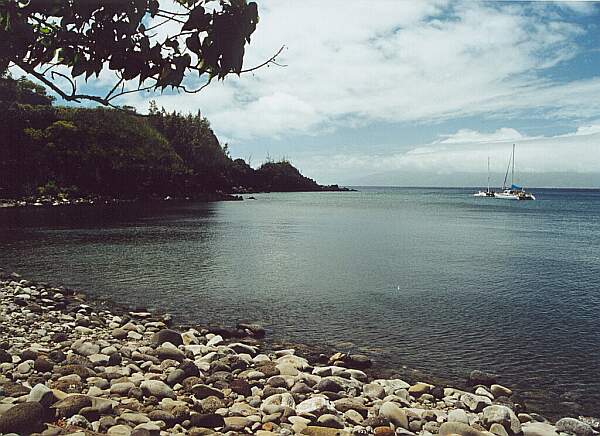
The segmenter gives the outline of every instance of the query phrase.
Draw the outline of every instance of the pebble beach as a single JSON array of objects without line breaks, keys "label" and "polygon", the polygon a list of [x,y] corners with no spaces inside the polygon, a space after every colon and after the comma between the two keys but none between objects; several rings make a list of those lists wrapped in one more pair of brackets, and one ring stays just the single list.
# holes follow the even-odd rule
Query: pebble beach
[{"label": "pebble beach", "polygon": [[370,371],[372,363],[367,356],[333,352],[329,355],[304,355],[291,348],[275,350],[266,346],[264,329],[259,325],[239,324],[234,328],[176,328],[168,315],[120,310],[68,289],[30,281],[13,273],[0,275],[0,434],[7,435],[186,435],[235,434],[338,436],[379,435],[544,436],[575,435],[590,436],[599,432],[600,421],[594,417],[574,416],[551,421],[524,408],[509,386],[500,385],[493,374],[477,371],[470,373],[467,389],[431,384],[426,380],[410,383],[398,378],[379,378]]}]

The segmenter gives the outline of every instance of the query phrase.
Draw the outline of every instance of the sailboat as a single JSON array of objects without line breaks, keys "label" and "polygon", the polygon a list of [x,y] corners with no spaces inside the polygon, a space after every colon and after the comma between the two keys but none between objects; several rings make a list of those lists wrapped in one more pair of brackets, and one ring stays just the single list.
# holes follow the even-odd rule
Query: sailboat
[{"label": "sailboat", "polygon": [[490,190],[490,159],[488,155],[488,165],[487,190],[485,191],[481,190],[474,194],[473,195],[473,196],[478,197],[495,197],[495,192]]},{"label": "sailboat", "polygon": [[[494,193],[495,198],[515,200],[535,200],[535,196],[532,194],[525,191],[523,187],[514,184],[515,154],[515,144],[513,144],[512,154],[511,155],[503,183],[502,192],[498,192]],[[511,184],[510,189],[507,185],[508,174],[511,169],[512,166],[511,179]]]}]

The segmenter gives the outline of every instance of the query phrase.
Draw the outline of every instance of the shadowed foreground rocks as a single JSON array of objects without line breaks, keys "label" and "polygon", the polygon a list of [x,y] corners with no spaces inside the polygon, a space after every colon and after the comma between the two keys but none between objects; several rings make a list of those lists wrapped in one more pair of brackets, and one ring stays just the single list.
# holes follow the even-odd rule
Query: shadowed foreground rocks
[{"label": "shadowed foreground rocks", "polygon": [[169,319],[150,313],[109,310],[70,291],[31,282],[14,275],[0,277],[0,434],[161,435],[257,434],[261,436],[298,434],[320,436],[378,435],[545,436],[573,435],[592,436],[598,429],[598,421],[590,418],[564,418],[553,424],[538,415],[525,413],[509,388],[498,384],[495,376],[478,371],[471,373],[469,391],[420,382],[411,384],[399,379],[374,379],[364,372],[372,363],[366,356],[337,353],[316,364],[288,349],[265,353],[261,339],[265,334],[264,328],[253,324],[238,324],[235,329],[190,329],[179,331],[168,327]]}]

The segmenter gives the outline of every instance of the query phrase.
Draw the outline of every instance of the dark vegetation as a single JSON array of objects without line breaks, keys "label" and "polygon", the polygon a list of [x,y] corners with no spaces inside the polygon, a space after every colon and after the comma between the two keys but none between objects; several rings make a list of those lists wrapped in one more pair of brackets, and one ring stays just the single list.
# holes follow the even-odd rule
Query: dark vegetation
[{"label": "dark vegetation", "polygon": [[[245,51],[259,20],[257,3],[244,0],[222,0],[215,2],[200,0],[120,0],[116,1],[94,0],[0,0],[0,72],[11,66],[17,66],[43,83],[67,101],[89,100],[111,107],[112,101],[121,95],[144,90],[162,90],[169,87],[185,92],[198,92],[215,78],[223,79],[230,73],[241,74],[273,63],[281,50],[261,65],[244,69],[243,62]],[[87,94],[78,92],[77,81],[99,76],[103,71],[115,80],[104,94]],[[182,80],[190,75],[202,78],[199,88],[189,90]],[[169,29],[169,34],[160,31],[166,24]]]},{"label": "dark vegetation", "polygon": [[78,108],[53,106],[53,99],[44,88],[25,79],[14,80],[6,74],[0,77],[0,198],[13,198],[44,194],[48,195],[67,194],[73,196],[99,195],[120,198],[134,198],[172,196],[199,196],[206,193],[224,192],[301,191],[338,190],[336,186],[323,188],[313,180],[303,176],[287,161],[267,162],[255,170],[242,159],[231,159],[226,146],[222,146],[213,132],[207,119],[198,114],[169,113],[152,103],[149,116],[142,116],[128,111],[106,108]]}]

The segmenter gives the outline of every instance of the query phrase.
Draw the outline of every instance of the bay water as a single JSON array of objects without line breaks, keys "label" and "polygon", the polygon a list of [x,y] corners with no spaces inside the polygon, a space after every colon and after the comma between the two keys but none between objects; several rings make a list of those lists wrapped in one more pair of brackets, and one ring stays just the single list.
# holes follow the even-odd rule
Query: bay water
[{"label": "bay water", "polygon": [[19,272],[27,277],[76,288],[94,296],[111,299],[122,304],[164,311],[175,315],[177,322],[198,325],[215,324],[232,325],[241,320],[263,324],[269,338],[370,355],[379,367],[402,374],[412,371],[415,378],[431,376],[458,383],[473,368],[499,373],[500,381],[517,390],[531,407],[546,413],[594,414],[600,398],[600,190],[534,189],[538,201],[524,202],[472,197],[473,189],[403,188],[359,188],[359,192],[289,193],[256,194],[254,201],[208,203],[170,201],[99,206],[0,209],[0,269]]}]

